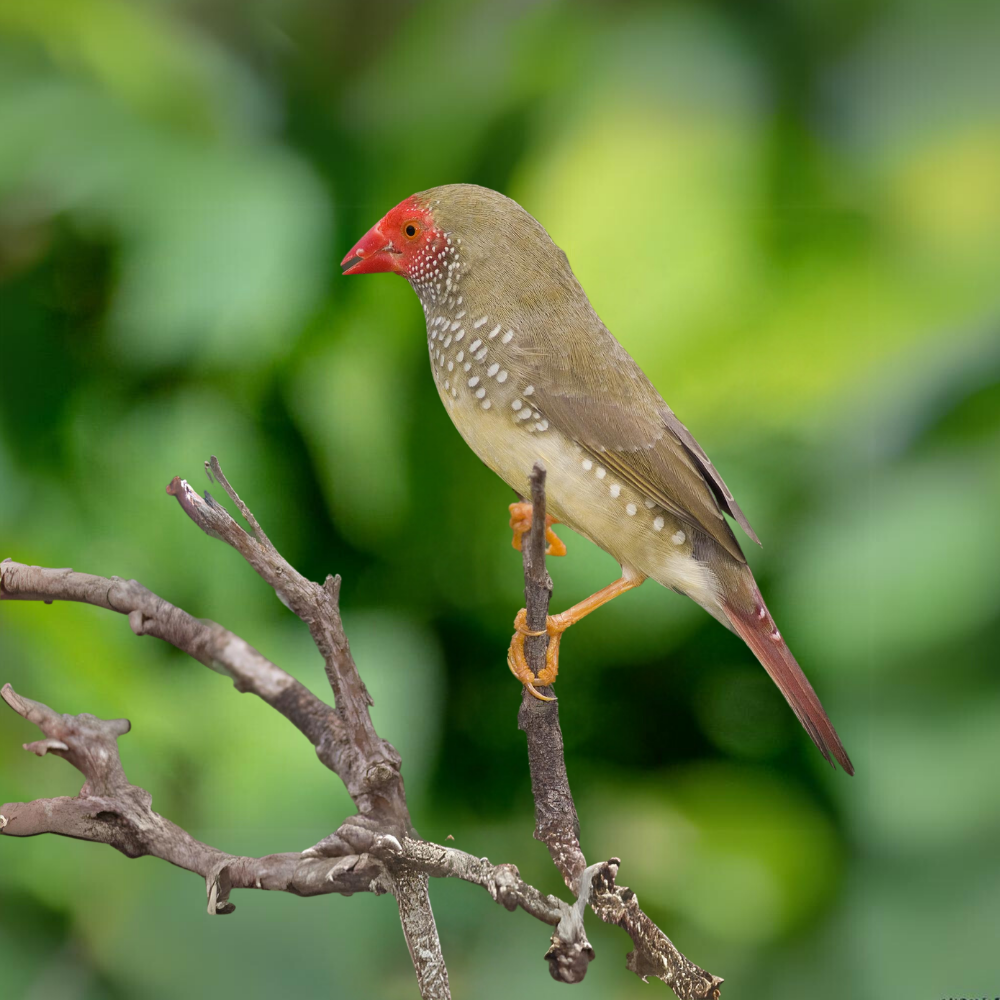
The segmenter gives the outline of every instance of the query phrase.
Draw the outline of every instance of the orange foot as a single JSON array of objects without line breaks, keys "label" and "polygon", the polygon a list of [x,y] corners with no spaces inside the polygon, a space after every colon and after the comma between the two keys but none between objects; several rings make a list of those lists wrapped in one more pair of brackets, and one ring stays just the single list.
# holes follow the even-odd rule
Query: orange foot
[{"label": "orange foot", "polygon": [[[554,616],[548,616],[545,630],[536,632],[528,629],[526,608],[519,611],[514,622],[515,633],[508,649],[507,659],[509,668],[534,697],[544,701],[556,700],[540,693],[535,686],[548,687],[555,681],[558,673],[558,657],[562,634],[572,625],[621,594],[641,584],[645,577],[633,576],[627,578],[623,577],[565,611]],[[528,665],[524,652],[524,637],[547,634],[549,638],[545,666],[536,676]]]},{"label": "orange foot", "polygon": [[[512,546],[519,552],[522,548],[522,536],[532,528],[533,507],[531,503],[522,501],[509,504],[510,518],[510,526],[513,530]],[[547,514],[545,535],[547,543],[546,555],[553,556],[565,556],[567,551],[565,545],[556,535],[550,526],[561,522]]]},{"label": "orange foot", "polygon": [[[549,687],[555,681],[558,671],[558,652],[562,634],[569,625],[560,623],[555,616],[548,616],[545,630],[536,632],[527,629],[526,624],[527,616],[526,609],[521,609],[516,616],[514,623],[515,632],[508,650],[507,659],[509,668],[534,697],[544,701],[551,701],[556,699],[541,694],[534,685]],[[537,675],[532,671],[527,662],[524,651],[525,637],[548,634],[549,640],[546,652],[546,665]]]}]

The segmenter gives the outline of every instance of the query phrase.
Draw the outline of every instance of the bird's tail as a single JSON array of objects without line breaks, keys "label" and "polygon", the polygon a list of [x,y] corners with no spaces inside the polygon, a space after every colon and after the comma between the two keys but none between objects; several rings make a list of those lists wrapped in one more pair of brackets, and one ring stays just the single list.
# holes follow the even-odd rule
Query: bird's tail
[{"label": "bird's tail", "polygon": [[777,685],[805,729],[824,756],[833,766],[833,757],[849,775],[854,775],[854,768],[832,724],[812,687],[776,627],[755,585],[753,585],[755,601],[746,610],[734,603],[723,601],[723,608],[732,627],[751,649]]}]

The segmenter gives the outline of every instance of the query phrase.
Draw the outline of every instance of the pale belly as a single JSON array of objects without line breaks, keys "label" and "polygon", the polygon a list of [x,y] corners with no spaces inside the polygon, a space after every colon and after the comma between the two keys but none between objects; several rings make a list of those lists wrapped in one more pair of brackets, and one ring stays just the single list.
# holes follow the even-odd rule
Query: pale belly
[{"label": "pale belly", "polygon": [[686,594],[717,616],[720,612],[717,580],[707,565],[693,558],[691,529],[614,476],[593,456],[551,425],[521,420],[511,406],[512,398],[494,398],[494,404],[484,411],[478,399],[461,392],[455,397],[439,383],[439,394],[459,432],[477,455],[522,497],[529,492],[528,477],[536,461],[542,461],[547,471],[547,502],[550,513],[615,557],[629,578],[649,578]]}]

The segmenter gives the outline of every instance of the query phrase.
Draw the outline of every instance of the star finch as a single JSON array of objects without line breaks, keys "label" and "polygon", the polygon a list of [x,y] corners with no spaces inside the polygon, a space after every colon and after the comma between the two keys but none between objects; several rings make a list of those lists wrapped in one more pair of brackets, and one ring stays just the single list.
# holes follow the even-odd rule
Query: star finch
[{"label": "star finch", "polygon": [[[725,514],[730,515],[755,542],[757,537],[709,458],[632,359],[599,319],[562,252],[534,218],[508,197],[482,187],[456,183],[412,195],[387,213],[345,257],[345,274],[392,272],[406,276],[424,307],[432,373],[445,409],[472,450],[519,494],[536,460],[548,469],[547,498],[552,515],[611,554],[622,566],[622,579],[561,615],[549,619],[550,651],[557,650],[560,631],[607,600],[649,578],[691,598],[744,640],[770,675],[821,752],[851,774],[854,770],[831,722],[772,619]],[[551,682],[555,672],[535,678],[525,665],[515,637],[512,666],[526,684]]]}]

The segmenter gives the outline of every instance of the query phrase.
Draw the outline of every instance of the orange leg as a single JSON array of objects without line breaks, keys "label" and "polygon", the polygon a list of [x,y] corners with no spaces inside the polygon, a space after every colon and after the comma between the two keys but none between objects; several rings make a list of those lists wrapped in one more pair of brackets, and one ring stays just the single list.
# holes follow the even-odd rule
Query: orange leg
[{"label": "orange leg", "polygon": [[[630,579],[623,577],[558,615],[548,616],[545,632],[533,632],[526,628],[526,610],[521,608],[514,622],[515,632],[508,651],[508,665],[511,671],[534,696],[541,700],[555,700],[539,693],[534,685],[548,687],[555,681],[558,671],[558,653],[562,634],[571,626],[593,611],[623,593],[641,584],[644,578]],[[547,634],[549,638],[546,654],[546,665],[538,675],[534,674],[528,665],[524,653],[525,636]]]},{"label": "orange leg", "polygon": [[[531,503],[522,501],[509,504],[510,516],[510,526],[513,530],[512,546],[519,552],[522,548],[522,535],[531,529],[533,508]],[[545,535],[548,545],[545,555],[556,556],[566,556],[566,546],[556,535],[550,526],[561,522],[547,514]]]}]

